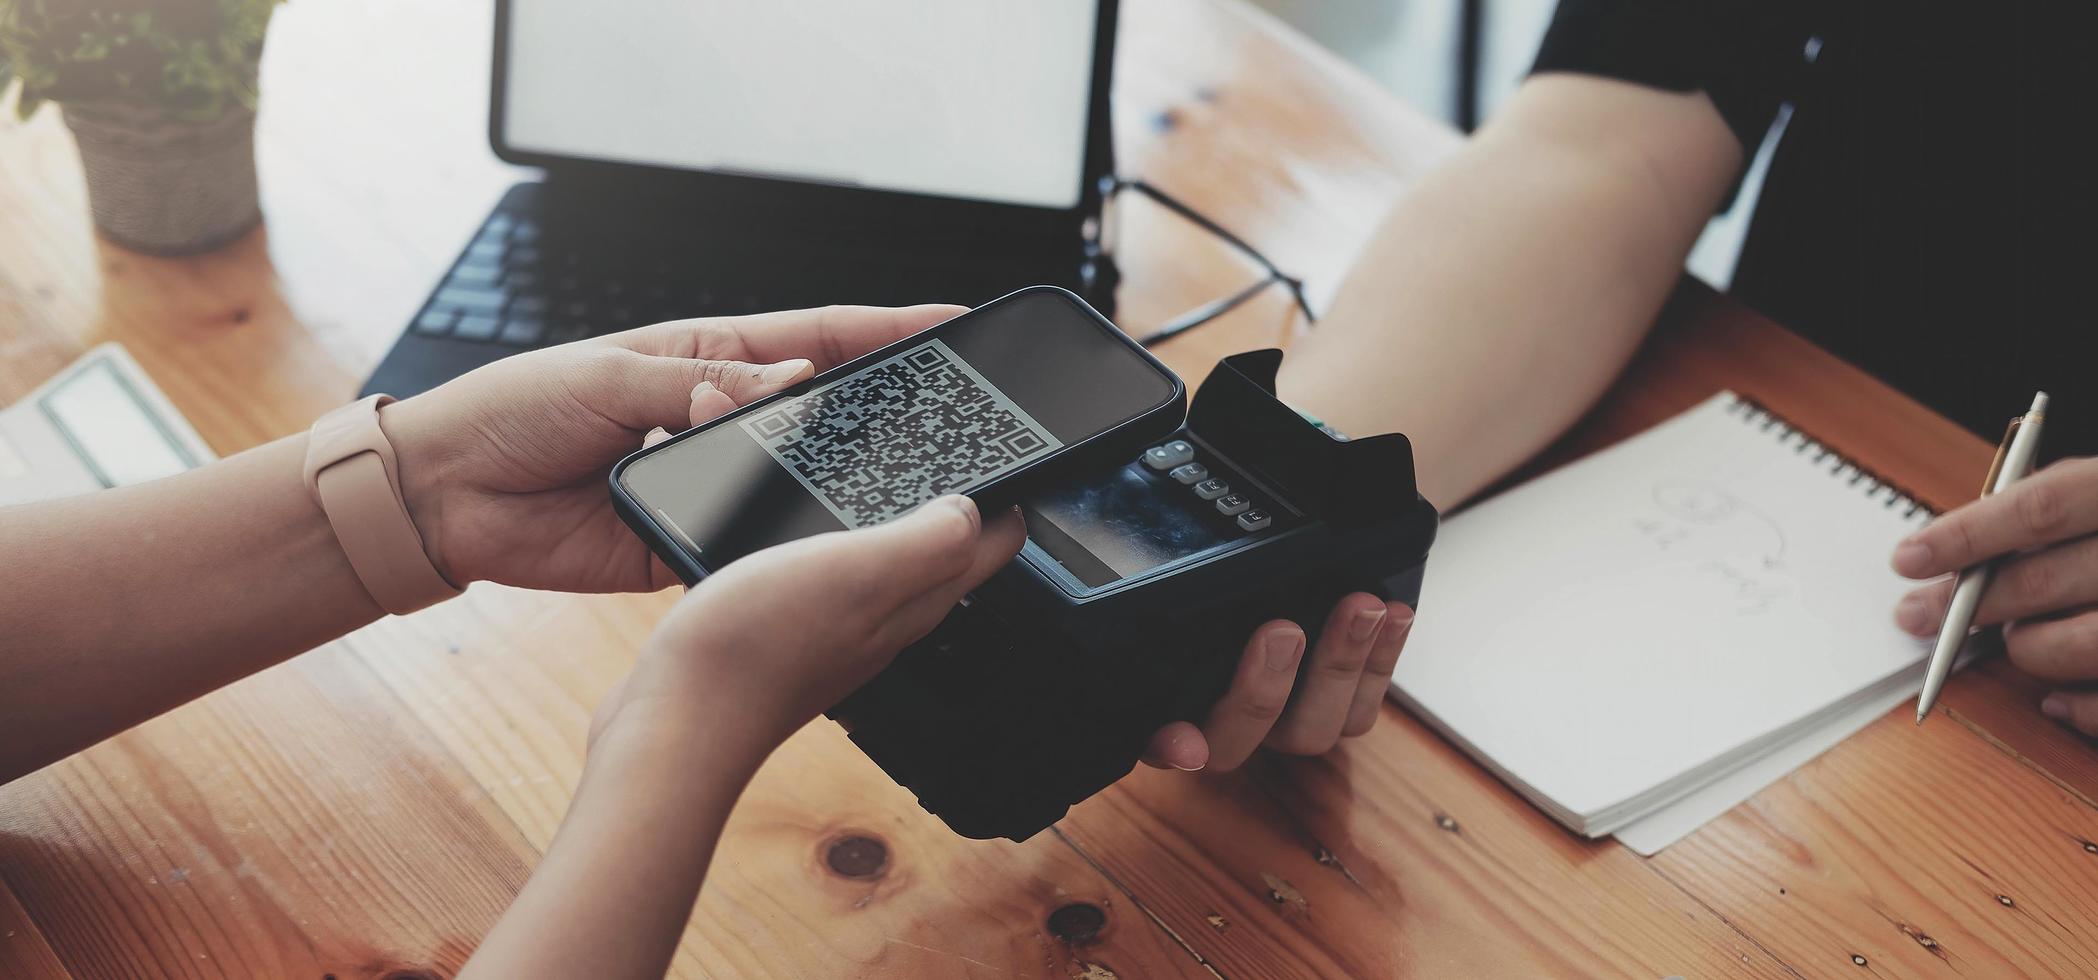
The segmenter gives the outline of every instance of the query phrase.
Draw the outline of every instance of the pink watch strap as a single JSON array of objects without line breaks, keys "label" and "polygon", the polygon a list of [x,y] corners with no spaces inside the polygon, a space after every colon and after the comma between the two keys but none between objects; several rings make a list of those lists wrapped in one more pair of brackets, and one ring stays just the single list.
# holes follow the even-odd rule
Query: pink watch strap
[{"label": "pink watch strap", "polygon": [[316,421],[310,432],[304,471],[306,486],[325,514],[350,565],[371,598],[388,613],[405,614],[458,594],[460,590],[447,581],[430,561],[402,497],[395,454],[379,423],[379,407],[394,400],[388,395],[374,395],[329,412]]}]

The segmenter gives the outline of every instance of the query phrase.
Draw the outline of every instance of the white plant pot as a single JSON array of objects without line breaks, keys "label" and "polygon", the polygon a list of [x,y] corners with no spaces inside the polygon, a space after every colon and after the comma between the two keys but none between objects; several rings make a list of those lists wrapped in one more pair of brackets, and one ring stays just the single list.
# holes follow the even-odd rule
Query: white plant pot
[{"label": "white plant pot", "polygon": [[159,255],[180,255],[212,250],[241,236],[261,221],[253,141],[255,111],[237,105],[208,123],[183,120],[153,108],[111,102],[63,105],[64,116],[79,146],[94,222],[105,237],[132,250]]}]

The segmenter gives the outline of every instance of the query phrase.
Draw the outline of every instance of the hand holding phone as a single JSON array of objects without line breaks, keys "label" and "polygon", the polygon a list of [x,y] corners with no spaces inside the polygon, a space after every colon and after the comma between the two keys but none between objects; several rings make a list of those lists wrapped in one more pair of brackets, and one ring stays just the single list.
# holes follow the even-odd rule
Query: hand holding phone
[{"label": "hand holding phone", "polygon": [[[771,549],[712,576],[692,589],[657,627],[629,675],[598,709],[592,737],[614,723],[740,744],[752,766],[781,741],[885,667],[900,649],[929,632],[964,594],[1014,557],[1025,536],[1016,512],[981,514],[966,497],[948,496],[866,532],[824,534]],[[753,659],[748,652],[762,648],[767,656]],[[813,601],[822,614],[808,614]]]},{"label": "hand holding phone", "polygon": [[885,523],[944,493],[964,493],[991,511],[1063,476],[1126,458],[1179,425],[1185,414],[1185,387],[1171,372],[1075,296],[1058,288],[1036,287],[1009,295],[642,451],[614,467],[611,490],[622,517],[687,584],[759,550],[816,534]]}]

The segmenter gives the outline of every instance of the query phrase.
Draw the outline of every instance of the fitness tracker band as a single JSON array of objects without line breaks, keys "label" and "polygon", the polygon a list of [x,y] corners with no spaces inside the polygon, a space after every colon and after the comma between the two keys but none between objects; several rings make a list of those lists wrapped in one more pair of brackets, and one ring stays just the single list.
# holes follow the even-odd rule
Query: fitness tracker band
[{"label": "fitness tracker band", "polygon": [[373,395],[324,414],[311,428],[303,473],[307,487],[327,518],[348,561],[367,593],[386,612],[405,615],[461,592],[443,577],[428,557],[401,494],[396,456],[379,423],[379,408],[395,399],[385,395]]}]

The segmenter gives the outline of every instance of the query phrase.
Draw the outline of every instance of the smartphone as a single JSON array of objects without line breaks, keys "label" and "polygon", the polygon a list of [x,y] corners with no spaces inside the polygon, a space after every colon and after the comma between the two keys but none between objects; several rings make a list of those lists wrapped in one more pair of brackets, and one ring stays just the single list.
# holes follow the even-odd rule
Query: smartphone
[{"label": "smartphone", "polygon": [[1187,389],[1177,376],[1072,292],[1040,285],[1015,292],[634,454],[614,466],[610,486],[619,514],[687,584],[761,549],[810,535],[884,523],[944,494],[967,493],[986,509],[1008,505],[1062,477],[1120,466],[1183,424]]}]

